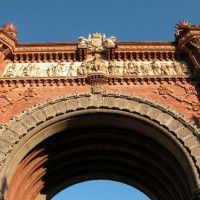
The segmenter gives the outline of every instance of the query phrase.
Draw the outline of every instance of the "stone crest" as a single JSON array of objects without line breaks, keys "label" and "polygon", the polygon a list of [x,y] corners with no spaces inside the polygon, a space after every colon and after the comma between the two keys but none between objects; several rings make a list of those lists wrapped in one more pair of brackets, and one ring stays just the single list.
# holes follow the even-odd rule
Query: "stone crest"
[{"label": "stone crest", "polygon": [[87,39],[82,36],[81,36],[77,39],[79,39],[79,48],[84,48],[84,47],[88,48],[89,51],[103,51],[107,45],[115,46],[115,42],[116,38],[113,36],[112,36],[108,38],[106,38],[105,34],[95,33],[93,35],[89,34]]},{"label": "stone crest", "polygon": [[[102,45],[102,35],[98,33],[94,33],[96,34],[93,34],[93,36],[91,40],[91,45],[95,47],[101,47]],[[89,35],[91,39],[91,35],[89,33]]]}]

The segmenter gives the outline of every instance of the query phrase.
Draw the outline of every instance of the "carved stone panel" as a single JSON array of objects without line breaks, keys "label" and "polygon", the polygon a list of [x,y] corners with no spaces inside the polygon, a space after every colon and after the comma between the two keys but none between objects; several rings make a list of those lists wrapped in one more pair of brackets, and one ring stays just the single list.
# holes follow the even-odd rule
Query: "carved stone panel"
[{"label": "carved stone panel", "polygon": [[94,73],[102,73],[106,75],[117,76],[151,76],[162,75],[169,76],[186,75],[191,74],[187,65],[185,62],[169,61],[152,61],[154,62],[148,61],[108,61],[98,57],[99,56],[95,56],[95,57],[87,59],[82,62],[69,62],[47,63],[9,63],[6,68],[3,74],[2,78],[27,77],[57,77],[86,76],[90,75]]}]

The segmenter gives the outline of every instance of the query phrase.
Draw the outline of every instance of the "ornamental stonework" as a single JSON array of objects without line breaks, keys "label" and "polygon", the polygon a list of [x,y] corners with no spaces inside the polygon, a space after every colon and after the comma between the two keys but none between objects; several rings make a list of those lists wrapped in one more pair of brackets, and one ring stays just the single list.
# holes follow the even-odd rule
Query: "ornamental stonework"
[{"label": "ornamental stonework", "polygon": [[108,38],[106,38],[105,34],[95,33],[91,36],[91,34],[88,35],[88,39],[87,39],[82,36],[79,37],[79,42],[78,46],[81,47],[87,47],[89,51],[101,51],[105,50],[106,46],[113,46],[113,47],[115,46],[115,42],[116,38],[113,36],[112,36]]},{"label": "ornamental stonework", "polygon": [[138,76],[147,75],[151,76],[160,75],[187,75],[191,74],[188,66],[185,62],[181,61],[173,61],[169,62],[163,61],[142,61],[144,62],[138,61],[108,61],[104,59],[99,58],[95,56],[95,57],[86,60],[82,62],[68,62],[46,63],[9,63],[6,68],[2,76],[2,77],[6,78],[21,77],[51,77],[62,76],[66,77],[71,76],[82,76],[80,75],[86,76],[96,72],[105,73],[106,75],[125,76]]}]

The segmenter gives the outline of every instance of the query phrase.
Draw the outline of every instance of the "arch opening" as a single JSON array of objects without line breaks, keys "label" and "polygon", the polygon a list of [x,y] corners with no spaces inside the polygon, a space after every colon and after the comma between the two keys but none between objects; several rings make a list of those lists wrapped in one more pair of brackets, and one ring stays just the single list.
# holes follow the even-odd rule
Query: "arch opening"
[{"label": "arch opening", "polygon": [[51,119],[45,125],[43,124],[33,135],[26,138],[26,142],[23,142],[17,156],[22,158],[21,162],[17,164],[17,169],[13,172],[8,190],[6,199],[31,199],[50,199],[56,194],[65,188],[77,183],[84,181],[96,179],[107,179],[122,182],[137,188],[146,194],[153,200],[164,199],[162,200],[175,199],[191,199],[196,182],[193,173],[188,154],[181,147],[182,144],[177,143],[176,137],[163,128],[158,126],[153,122],[133,114],[129,115],[124,111],[109,111],[105,109],[89,109],[89,110],[73,112],[68,117],[64,116]]}]

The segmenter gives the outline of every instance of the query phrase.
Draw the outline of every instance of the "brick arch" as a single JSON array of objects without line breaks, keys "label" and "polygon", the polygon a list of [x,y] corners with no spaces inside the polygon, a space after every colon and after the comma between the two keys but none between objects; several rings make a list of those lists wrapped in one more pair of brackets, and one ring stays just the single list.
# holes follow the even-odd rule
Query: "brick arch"
[{"label": "brick arch", "polygon": [[[42,104],[37,104],[31,109],[26,109],[18,116],[14,116],[9,123],[5,124],[1,127],[0,136],[1,134],[0,141],[1,145],[0,149],[1,177],[1,183],[3,183],[3,178],[7,170],[9,163],[13,162],[13,156],[18,149],[19,144],[24,142],[22,140],[31,134],[37,133],[39,127],[42,127],[47,121],[47,123],[61,116],[65,116],[66,114],[77,113],[77,111],[79,115],[85,111],[93,110],[94,112],[98,112],[98,110],[103,110],[115,114],[120,112],[127,116],[132,114],[136,117],[146,120],[153,125],[155,125],[170,133],[175,139],[177,143],[182,150],[187,153],[187,157],[196,179],[196,184],[197,188],[199,183],[200,158],[199,131],[193,123],[189,122],[180,114],[176,114],[171,108],[167,108],[156,102],[152,102],[144,98],[136,97],[136,96],[117,93],[110,93],[106,91],[102,92],[98,92],[79,94],[75,94],[68,96],[63,95],[56,99],[50,99],[46,102]],[[4,186],[1,185],[2,191]],[[44,139],[48,138],[48,135]],[[26,153],[28,153],[29,149]]]}]

